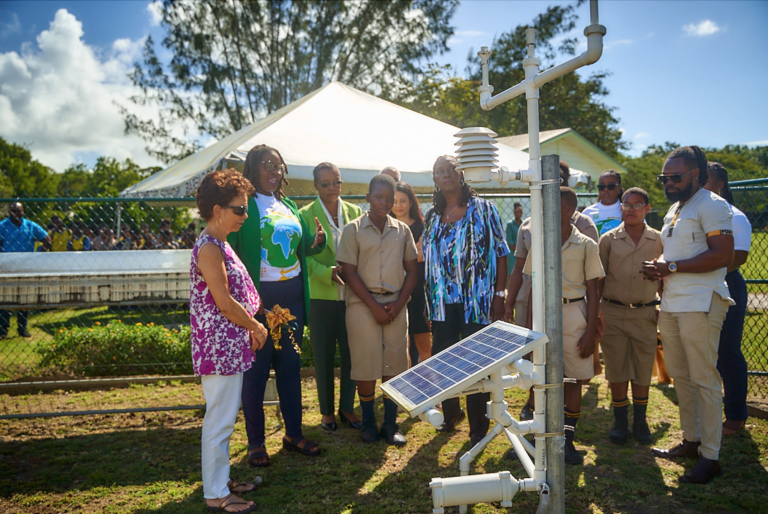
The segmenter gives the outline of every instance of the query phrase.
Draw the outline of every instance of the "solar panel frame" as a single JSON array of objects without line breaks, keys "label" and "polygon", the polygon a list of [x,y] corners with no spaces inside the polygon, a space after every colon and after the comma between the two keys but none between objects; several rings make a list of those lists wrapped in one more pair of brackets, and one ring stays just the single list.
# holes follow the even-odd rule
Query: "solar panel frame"
[{"label": "solar panel frame", "polygon": [[[547,335],[501,321],[497,321],[395,377],[380,386],[383,391],[413,417],[472,386],[492,373],[513,362],[547,342]],[[516,338],[518,343],[509,339]]]}]

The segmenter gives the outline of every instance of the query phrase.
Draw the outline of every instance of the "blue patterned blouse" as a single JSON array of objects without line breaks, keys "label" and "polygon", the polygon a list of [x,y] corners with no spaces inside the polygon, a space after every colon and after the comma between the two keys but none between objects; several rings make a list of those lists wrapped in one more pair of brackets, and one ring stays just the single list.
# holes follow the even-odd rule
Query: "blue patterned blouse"
[{"label": "blue patterned blouse", "polygon": [[430,319],[434,321],[445,321],[445,304],[463,303],[464,307],[465,323],[489,324],[496,279],[498,258],[505,257],[509,252],[503,224],[495,205],[483,199],[475,197],[469,201],[466,216],[454,223],[442,223],[438,214],[432,210],[425,224],[423,242],[425,269],[425,291]]}]

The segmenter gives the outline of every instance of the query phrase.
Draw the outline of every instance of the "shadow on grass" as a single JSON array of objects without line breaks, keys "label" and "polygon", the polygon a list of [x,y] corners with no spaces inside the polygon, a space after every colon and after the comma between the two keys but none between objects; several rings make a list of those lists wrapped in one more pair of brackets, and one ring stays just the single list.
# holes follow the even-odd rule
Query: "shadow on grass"
[{"label": "shadow on grass", "polygon": [[3,472],[0,481],[0,497],[10,498],[17,494],[29,494],[31,490],[40,493],[64,493],[74,490],[80,491],[104,487],[147,485],[153,483],[173,481],[183,482],[200,479],[200,430],[192,428],[184,429],[157,428],[150,430],[128,430],[90,435],[7,443],[0,443],[0,453],[3,457]]}]

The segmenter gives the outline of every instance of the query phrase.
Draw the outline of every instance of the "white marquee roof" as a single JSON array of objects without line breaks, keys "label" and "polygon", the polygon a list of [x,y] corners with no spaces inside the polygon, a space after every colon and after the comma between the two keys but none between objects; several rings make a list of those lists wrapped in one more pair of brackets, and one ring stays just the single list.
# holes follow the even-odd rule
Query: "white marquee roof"
[{"label": "white marquee roof", "polygon": [[[402,172],[402,179],[415,187],[429,187],[433,186],[431,172],[434,161],[441,155],[455,153],[455,135],[460,129],[337,82],[333,82],[236,132],[134,185],[122,192],[126,196],[151,197],[190,197],[205,175],[227,163],[232,164],[244,161],[248,151],[258,144],[265,144],[278,149],[288,165],[290,178],[312,180],[312,170],[319,162],[328,161],[338,166],[346,183],[367,184],[372,176],[387,166],[394,166]],[[527,168],[529,156],[524,152],[499,144],[499,165],[514,170]],[[528,188],[520,182],[511,182],[507,188]],[[489,187],[499,187],[494,181]]]}]

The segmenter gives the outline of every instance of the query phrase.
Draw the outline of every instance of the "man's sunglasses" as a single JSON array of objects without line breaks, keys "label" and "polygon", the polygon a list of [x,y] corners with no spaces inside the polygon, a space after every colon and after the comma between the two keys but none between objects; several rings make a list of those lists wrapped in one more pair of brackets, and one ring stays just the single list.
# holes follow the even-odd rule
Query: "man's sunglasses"
[{"label": "man's sunglasses", "polygon": [[229,205],[225,206],[221,206],[227,209],[231,209],[235,215],[239,216],[243,216],[247,214],[248,213],[248,209],[247,205],[233,206],[235,205]]},{"label": "man's sunglasses", "polygon": [[338,180],[331,182],[325,181],[318,184],[321,188],[326,189],[329,187],[333,186],[335,188],[339,187],[343,184],[343,180]]},{"label": "man's sunglasses", "polygon": [[266,172],[271,173],[278,170],[282,173],[286,172],[285,171],[285,165],[283,164],[276,164],[271,161],[262,161],[262,163]]},{"label": "man's sunglasses", "polygon": [[665,185],[671,180],[672,183],[678,184],[682,182],[682,177],[688,174],[694,170],[692,169],[684,173],[680,174],[676,173],[667,175],[658,175],[657,178],[661,183]]},{"label": "man's sunglasses", "polygon": [[606,189],[612,191],[618,187],[620,187],[618,183],[611,183],[607,184],[599,184],[596,186],[598,191],[603,191]]}]

